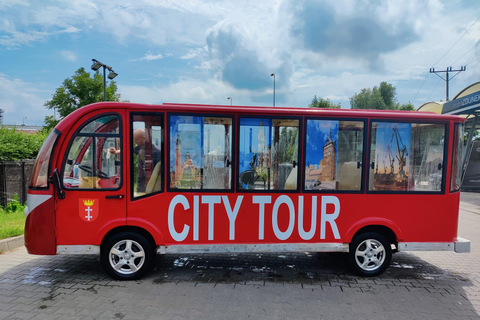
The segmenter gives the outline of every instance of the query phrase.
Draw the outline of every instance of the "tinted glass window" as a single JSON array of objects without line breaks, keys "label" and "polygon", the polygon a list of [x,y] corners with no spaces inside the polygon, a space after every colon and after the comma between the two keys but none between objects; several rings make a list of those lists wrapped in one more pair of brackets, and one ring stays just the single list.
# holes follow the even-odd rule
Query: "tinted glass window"
[{"label": "tinted glass window", "polygon": [[405,123],[377,122],[372,125],[371,163],[370,170],[369,190],[382,191],[415,191],[419,192],[428,191],[441,191],[443,183],[443,166],[445,142],[445,125],[439,124]]},{"label": "tinted glass window", "polygon": [[240,155],[239,164],[239,189],[252,190],[297,190],[298,166],[299,120],[295,119],[248,118],[242,118],[240,121],[239,139],[240,143],[239,148]]}]

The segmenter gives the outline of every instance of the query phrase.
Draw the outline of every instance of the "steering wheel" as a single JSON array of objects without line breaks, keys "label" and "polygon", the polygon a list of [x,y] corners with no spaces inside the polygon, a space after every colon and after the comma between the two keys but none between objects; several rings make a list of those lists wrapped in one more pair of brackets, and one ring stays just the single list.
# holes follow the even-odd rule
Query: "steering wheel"
[{"label": "steering wheel", "polygon": [[[93,171],[91,167],[83,164],[79,164],[78,167],[82,170],[86,172],[89,177],[93,176]],[[98,173],[98,177],[102,179],[106,179],[111,178],[104,172],[99,170]]]}]

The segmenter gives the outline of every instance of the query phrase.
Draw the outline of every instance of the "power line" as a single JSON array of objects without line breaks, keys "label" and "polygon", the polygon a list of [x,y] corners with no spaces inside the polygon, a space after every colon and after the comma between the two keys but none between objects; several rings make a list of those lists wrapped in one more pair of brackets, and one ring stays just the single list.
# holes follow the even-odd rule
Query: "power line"
[{"label": "power line", "polygon": [[472,24],[462,35],[444,54],[433,66],[434,68],[450,51],[465,35],[476,23],[480,18],[480,15]]},{"label": "power line", "polygon": [[477,47],[480,43],[480,41],[478,42],[469,50],[462,55],[462,56],[452,63],[450,64],[452,65],[459,61],[461,59],[471,51]]}]

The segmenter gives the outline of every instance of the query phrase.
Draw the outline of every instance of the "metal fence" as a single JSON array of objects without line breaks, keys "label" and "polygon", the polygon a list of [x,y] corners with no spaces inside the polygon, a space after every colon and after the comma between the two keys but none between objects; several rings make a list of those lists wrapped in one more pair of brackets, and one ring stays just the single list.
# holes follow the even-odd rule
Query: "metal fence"
[{"label": "metal fence", "polygon": [[19,161],[8,161],[0,162],[0,205],[4,207],[12,200],[16,193],[18,196],[18,200],[21,204],[25,204],[27,197],[27,190],[35,160],[23,160]]}]

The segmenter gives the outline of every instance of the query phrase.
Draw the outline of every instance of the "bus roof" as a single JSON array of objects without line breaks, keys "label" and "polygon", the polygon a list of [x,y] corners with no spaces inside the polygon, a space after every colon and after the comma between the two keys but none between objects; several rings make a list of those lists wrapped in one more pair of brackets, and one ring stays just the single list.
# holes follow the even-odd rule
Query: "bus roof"
[{"label": "bus roof", "polygon": [[195,104],[165,103],[160,105],[123,102],[99,102],[79,108],[69,115],[57,125],[57,129],[61,131],[70,126],[70,122],[92,111],[101,109],[107,111],[117,109],[146,110],[152,112],[157,111],[196,112],[222,114],[239,113],[254,115],[259,114],[263,115],[282,116],[313,116],[334,117],[339,116],[347,118],[375,118],[380,119],[395,118],[412,121],[417,120],[444,121],[452,120],[459,122],[464,122],[463,118],[457,116],[447,115],[441,115],[431,112],[387,110],[353,109],[330,109],[310,108],[288,107],[270,107],[248,106],[215,105]]}]

